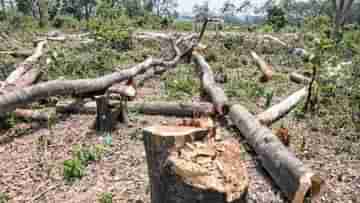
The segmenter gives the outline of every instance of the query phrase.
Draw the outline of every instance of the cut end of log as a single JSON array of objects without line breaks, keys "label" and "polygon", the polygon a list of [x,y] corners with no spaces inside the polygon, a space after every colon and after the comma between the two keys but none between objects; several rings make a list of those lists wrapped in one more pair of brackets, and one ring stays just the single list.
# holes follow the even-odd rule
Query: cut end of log
[{"label": "cut end of log", "polygon": [[249,179],[247,171],[243,163],[239,157],[241,157],[241,153],[238,141],[234,139],[230,139],[219,143],[211,144],[198,143],[196,142],[188,145],[180,150],[180,153],[174,153],[168,158],[168,163],[173,172],[187,184],[202,190],[210,190],[225,194],[226,202],[233,202],[245,199],[249,183]]},{"label": "cut end of log", "polygon": [[258,54],[253,51],[249,52],[256,63],[260,70],[263,74],[264,75],[260,78],[260,82],[267,82],[271,80],[273,76],[273,73],[271,65],[267,64],[264,59],[261,58]]},{"label": "cut end of log", "polygon": [[203,132],[207,132],[209,130],[205,128],[192,127],[188,126],[173,126],[159,125],[157,126],[152,126],[144,129],[144,131],[152,134],[153,135],[164,137],[178,137],[196,134]]},{"label": "cut end of log", "polygon": [[309,173],[307,173],[300,178],[299,188],[298,188],[292,201],[292,203],[303,203],[305,199],[309,199],[313,201],[310,202],[313,202],[315,200],[320,196],[324,182],[324,180],[317,174]]}]

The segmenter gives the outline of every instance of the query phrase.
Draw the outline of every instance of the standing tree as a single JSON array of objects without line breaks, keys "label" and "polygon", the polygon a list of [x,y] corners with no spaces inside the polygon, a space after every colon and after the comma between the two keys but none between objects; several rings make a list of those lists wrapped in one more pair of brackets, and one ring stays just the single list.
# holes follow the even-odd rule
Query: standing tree
[{"label": "standing tree", "polygon": [[341,30],[346,21],[346,20],[350,13],[351,7],[354,1],[355,0],[332,0],[333,9],[335,10],[334,26],[333,35],[334,38],[338,38]]},{"label": "standing tree", "polygon": [[42,27],[47,27],[48,25],[49,20],[48,7],[48,0],[38,0],[39,8],[39,26]]},{"label": "standing tree", "polygon": [[274,30],[277,31],[278,31],[282,28],[287,24],[287,20],[286,18],[285,11],[281,8],[277,6],[274,6],[267,10],[267,23],[273,26]]}]

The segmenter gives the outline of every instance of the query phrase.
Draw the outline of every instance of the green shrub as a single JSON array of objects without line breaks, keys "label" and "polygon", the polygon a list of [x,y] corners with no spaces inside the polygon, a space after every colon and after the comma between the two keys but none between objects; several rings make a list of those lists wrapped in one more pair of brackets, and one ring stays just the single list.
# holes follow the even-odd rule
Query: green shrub
[{"label": "green shrub", "polygon": [[242,45],[243,45],[244,41],[244,37],[240,35],[230,35],[226,36],[223,40],[223,43],[225,48],[230,50],[233,49],[234,49]]},{"label": "green shrub", "polygon": [[93,18],[89,21],[89,28],[94,34],[98,41],[103,41],[101,42],[109,43],[114,49],[127,50],[131,48],[131,34],[133,30],[132,23],[133,23],[130,18],[124,15],[122,15],[116,18],[103,18],[99,17]]},{"label": "green shrub", "polygon": [[190,21],[175,21],[174,24],[175,29],[178,31],[192,31],[192,22]]},{"label": "green shrub", "polygon": [[63,171],[65,180],[69,181],[70,182],[74,181],[74,180],[82,178],[85,174],[85,167],[81,161],[80,159],[75,158],[73,159],[65,160],[63,165],[64,165]]},{"label": "green shrub", "polygon": [[90,147],[76,146],[73,152],[73,158],[68,160],[65,160],[63,164],[64,165],[63,172],[65,181],[66,180],[70,182],[73,182],[74,180],[82,178],[85,174],[85,170],[86,168],[90,163],[101,159],[102,155],[104,151],[104,147],[101,145],[97,145],[94,147]]},{"label": "green shrub", "polygon": [[267,33],[271,33],[275,31],[273,26],[269,24],[266,24],[262,26],[258,26],[257,29],[258,32]]},{"label": "green shrub", "polygon": [[267,10],[267,24],[271,25],[274,29],[276,31],[278,31],[284,27],[285,27],[288,22],[286,18],[285,12],[282,8],[277,6],[273,6]]}]

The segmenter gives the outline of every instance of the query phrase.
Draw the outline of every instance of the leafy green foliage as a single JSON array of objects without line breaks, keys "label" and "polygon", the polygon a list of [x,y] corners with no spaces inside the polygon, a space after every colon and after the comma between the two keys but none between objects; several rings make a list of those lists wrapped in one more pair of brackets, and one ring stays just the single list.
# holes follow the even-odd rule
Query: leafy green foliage
[{"label": "leafy green foliage", "polygon": [[85,167],[82,162],[78,159],[74,158],[76,159],[73,159],[65,160],[63,164],[64,165],[63,172],[65,180],[66,180],[69,182],[73,182],[74,180],[82,178],[85,174]]},{"label": "leafy green foliage", "polygon": [[83,177],[85,174],[85,170],[88,165],[92,162],[100,160],[103,154],[105,149],[104,146],[100,145],[96,145],[95,147],[89,147],[77,146],[73,152],[73,158],[68,160],[65,160],[63,166],[64,164],[63,172],[65,180],[72,182]]},{"label": "leafy green foliage", "polygon": [[108,192],[105,192],[101,194],[98,201],[100,203],[112,203],[113,201],[113,196],[114,196],[113,194]]},{"label": "leafy green foliage", "polygon": [[94,34],[97,40],[106,43],[110,44],[112,48],[116,49],[125,50],[130,49],[131,45],[131,34],[133,30],[132,26],[132,22],[129,17],[124,15],[119,16],[113,19],[97,17],[90,20],[89,24],[89,28]]},{"label": "leafy green foliage", "polygon": [[285,11],[280,7],[274,6],[267,10],[267,24],[272,25],[275,31],[279,31],[281,28],[285,27],[288,22],[287,23],[286,15]]},{"label": "leafy green foliage", "polygon": [[0,203],[6,203],[10,200],[9,199],[8,195],[2,192],[0,192]]},{"label": "leafy green foliage", "polygon": [[242,45],[244,41],[244,37],[240,35],[227,35],[229,36],[225,36],[224,40],[223,38],[223,43],[225,48],[231,50],[236,48]]},{"label": "leafy green foliage", "polygon": [[192,22],[190,21],[175,21],[174,24],[175,29],[178,31],[192,31]]}]

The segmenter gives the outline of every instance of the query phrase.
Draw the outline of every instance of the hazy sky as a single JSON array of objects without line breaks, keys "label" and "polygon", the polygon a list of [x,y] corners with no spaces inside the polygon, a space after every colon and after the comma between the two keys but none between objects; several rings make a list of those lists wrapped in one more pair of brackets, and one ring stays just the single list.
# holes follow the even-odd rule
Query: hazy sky
[{"label": "hazy sky", "polygon": [[[181,12],[192,12],[192,9],[195,4],[201,4],[201,3],[206,0],[178,0],[179,6],[178,10]],[[220,9],[226,0],[209,0],[209,2],[211,9],[216,10]],[[251,2],[253,3],[260,4],[266,1],[267,0],[252,0]],[[236,0],[233,0],[231,1],[235,3],[239,1]]]}]

